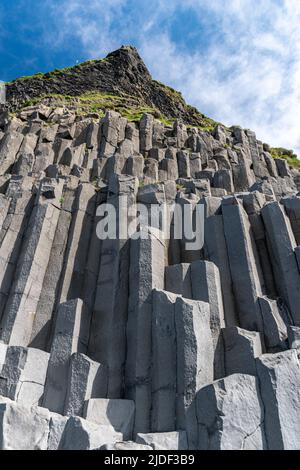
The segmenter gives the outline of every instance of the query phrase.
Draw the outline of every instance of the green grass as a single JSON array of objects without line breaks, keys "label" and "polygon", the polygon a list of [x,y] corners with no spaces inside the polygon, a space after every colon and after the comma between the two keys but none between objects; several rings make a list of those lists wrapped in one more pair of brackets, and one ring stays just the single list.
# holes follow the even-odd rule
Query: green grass
[{"label": "green grass", "polygon": [[[117,96],[96,92],[89,92],[77,97],[71,97],[60,95],[45,95],[35,99],[30,99],[22,105],[22,108],[36,105],[45,98],[52,98],[63,104],[75,104],[79,114],[94,113],[102,116],[105,109],[111,109],[119,112],[130,121],[139,121],[142,116],[145,112],[150,113],[158,120],[167,126],[172,126],[175,120],[164,116],[157,108],[148,106],[135,97],[123,96]],[[196,123],[199,123],[198,127],[203,131],[211,132],[217,124],[211,119],[198,112],[197,109],[186,104],[181,93],[173,88],[155,80],[153,82],[162,89],[175,105],[181,103],[194,118]],[[80,73],[84,67],[97,63],[109,62],[112,58],[108,55],[106,58],[100,59],[89,60],[77,65],[54,70],[50,72],[44,73],[40,72],[31,76],[20,77],[14,81],[7,83],[12,84],[15,82],[26,81],[34,79],[39,80],[53,80],[63,75]]]},{"label": "green grass", "polygon": [[271,152],[272,157],[275,159],[282,158],[280,159],[285,159],[291,167],[298,169],[300,169],[300,161],[297,157],[293,150],[282,148],[271,148],[270,152]]},{"label": "green grass", "polygon": [[12,84],[15,82],[25,81],[33,79],[52,79],[62,74],[66,74],[70,72],[73,73],[80,72],[85,67],[96,63],[100,63],[109,62],[111,58],[107,57],[106,58],[89,60],[79,64],[72,66],[67,67],[60,69],[54,69],[53,71],[45,73],[39,72],[33,75],[20,77],[12,81],[5,83],[8,85]]},{"label": "green grass", "polygon": [[169,86],[166,85],[156,80],[153,80],[153,82],[160,86],[162,88],[163,88],[167,95],[175,96],[177,98],[181,98],[179,99],[183,100],[182,93]]},{"label": "green grass", "polygon": [[[144,113],[152,114],[156,120],[162,123],[166,126],[173,126],[175,119],[166,117],[156,108],[144,105],[140,101],[140,99],[130,95],[124,95],[122,96],[104,93],[97,91],[87,92],[79,96],[74,96],[58,94],[48,94],[25,101],[19,110],[36,105],[47,100],[51,100],[51,106],[74,106],[78,115],[94,114],[100,117],[104,116],[106,110],[113,110],[118,112],[130,122],[139,122]],[[201,114],[201,125],[197,126],[202,131],[211,132],[217,123],[211,119]],[[186,126],[189,128],[196,126]]]},{"label": "green grass", "polygon": [[104,116],[106,110],[113,110],[118,112],[130,122],[138,122],[145,113],[151,114],[159,121],[168,126],[172,126],[174,120],[169,119],[163,115],[156,108],[142,105],[138,98],[128,95],[119,96],[96,91],[94,92],[88,92],[78,96],[74,96],[55,94],[47,94],[40,97],[34,98],[26,101],[19,110],[20,112],[23,108],[34,106],[42,102],[46,102],[47,100],[51,100],[51,106],[75,106],[77,115],[95,114],[100,117]]}]

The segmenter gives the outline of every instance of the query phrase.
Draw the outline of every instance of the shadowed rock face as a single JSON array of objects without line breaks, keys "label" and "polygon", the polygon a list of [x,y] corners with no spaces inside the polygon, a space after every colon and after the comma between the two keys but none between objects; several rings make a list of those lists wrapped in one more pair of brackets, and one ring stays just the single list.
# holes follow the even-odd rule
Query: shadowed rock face
[{"label": "shadowed rock face", "polygon": [[42,77],[32,77],[25,80],[19,80],[7,85],[7,97],[9,108],[14,109],[28,100],[50,94],[59,94],[77,96],[89,91],[98,91],[118,95],[127,95],[139,98],[146,105],[155,107],[168,118],[182,118],[187,124],[201,125],[201,114],[194,109],[188,107],[180,94],[172,91],[158,82],[154,81],[135,47],[127,46],[123,47],[111,53],[103,60],[92,61],[51,74],[46,74]]},{"label": "shadowed rock face", "polygon": [[[150,112],[132,121],[111,109],[101,118],[80,114],[72,105],[56,106],[22,106],[14,115],[0,112],[0,449],[31,449],[184,450],[188,449],[235,450],[300,449],[300,370],[299,357],[300,319],[299,315],[300,255],[299,239],[300,219],[299,174],[284,161],[274,160],[253,132],[237,127],[229,129],[217,124],[211,132],[186,125],[192,115],[179,95],[154,82],[135,49],[124,47],[108,55],[107,60],[94,62],[46,76],[17,81],[8,86],[9,108],[16,109],[25,100],[46,92],[74,95],[96,89],[107,93],[135,95],[167,116],[185,118],[168,125],[158,120]],[[165,230],[169,237],[163,237],[161,217],[150,219],[148,211],[156,206],[170,215],[173,203],[186,208],[192,220],[197,210],[204,214],[204,247],[188,247],[189,237],[185,232],[180,240],[175,237],[173,216],[168,217]],[[129,224],[136,214],[140,213],[139,238],[121,234],[117,239],[99,239],[100,209],[105,211],[107,202],[118,212],[125,208]],[[121,227],[117,217],[116,230]]]}]

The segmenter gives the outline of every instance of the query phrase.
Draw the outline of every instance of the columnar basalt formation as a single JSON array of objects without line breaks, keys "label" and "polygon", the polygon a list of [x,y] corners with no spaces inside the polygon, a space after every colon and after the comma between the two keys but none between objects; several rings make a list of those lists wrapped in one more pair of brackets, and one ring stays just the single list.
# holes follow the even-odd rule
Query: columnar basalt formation
[{"label": "columnar basalt formation", "polygon": [[[73,83],[68,78],[72,70],[61,76],[28,79],[8,85],[8,106],[0,113],[0,449],[183,449],[237,450],[299,449],[300,365],[299,361],[300,337],[300,224],[299,173],[283,160],[272,158],[268,146],[258,140],[253,132],[237,127],[228,128],[219,124],[210,130],[204,128],[198,114],[175,96],[154,81],[134,49],[126,47],[108,56],[107,61],[91,63],[77,70]],[[174,122],[168,122],[149,112],[130,119],[112,109],[107,109],[103,116],[79,113],[73,105],[58,107],[44,101],[33,106],[24,106],[25,98],[42,98],[43,92],[79,95],[86,91],[134,94],[138,88],[141,100],[155,107]],[[185,208],[189,218],[195,222],[198,212],[204,215],[204,246],[187,247],[191,239],[186,232],[176,237],[177,214],[171,211],[174,204]],[[101,239],[98,232],[104,231],[107,203],[116,210],[116,239]],[[131,233],[124,233],[121,218],[125,214]]]}]

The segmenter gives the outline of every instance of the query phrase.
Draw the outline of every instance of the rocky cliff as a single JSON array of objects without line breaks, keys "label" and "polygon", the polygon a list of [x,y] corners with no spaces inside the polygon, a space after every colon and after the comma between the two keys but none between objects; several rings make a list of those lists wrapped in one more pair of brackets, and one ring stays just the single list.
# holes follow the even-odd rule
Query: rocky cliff
[{"label": "rocky cliff", "polygon": [[46,98],[50,99],[67,96],[70,101],[73,97],[76,105],[76,98],[86,97],[89,92],[97,92],[102,96],[122,97],[119,107],[132,108],[150,107],[157,116],[161,115],[170,118],[182,118],[187,124],[196,125],[204,125],[212,122],[194,108],[186,104],[180,93],[152,79],[150,74],[135,48],[128,46],[124,46],[118,50],[109,54],[105,59],[89,61],[63,70],[57,70],[44,74],[37,74],[31,77],[22,77],[13,82],[7,84],[7,99],[9,109],[15,110],[31,102],[38,102]]},{"label": "rocky cliff", "polygon": [[[0,449],[4,449],[292,449],[300,448],[300,366],[298,357],[300,345],[300,180],[298,172],[283,159],[272,157],[269,146],[259,141],[253,132],[237,127],[227,128],[212,121],[186,105],[180,94],[153,81],[135,49],[124,47],[104,59],[66,70],[16,81],[8,85],[8,103],[0,118]],[[201,207],[205,216],[203,249],[187,250],[186,240],[174,238],[172,218],[167,227],[170,237],[163,237],[161,221],[141,220],[138,230],[146,236],[100,240],[96,230],[106,202],[119,209],[125,195],[128,212],[134,214],[141,203],[148,207],[188,206],[192,215]]]}]

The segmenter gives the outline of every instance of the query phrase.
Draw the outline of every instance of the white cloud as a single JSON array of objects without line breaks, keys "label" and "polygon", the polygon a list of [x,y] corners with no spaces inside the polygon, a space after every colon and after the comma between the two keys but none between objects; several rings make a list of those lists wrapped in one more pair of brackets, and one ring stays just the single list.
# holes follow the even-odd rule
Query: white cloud
[{"label": "white cloud", "polygon": [[[226,124],[238,124],[255,130],[259,138],[272,144],[294,148],[300,152],[300,127],[299,123],[300,107],[300,0],[213,0],[188,0],[184,2],[177,0],[141,0],[137,2],[126,0],[93,0],[84,3],[78,0],[60,1],[60,15],[56,17],[60,32],[55,39],[58,45],[74,36],[89,56],[100,56],[124,43],[133,42],[138,46],[145,61],[156,78],[169,84],[182,91],[188,102],[197,106],[202,112]],[[199,27],[206,40],[204,45],[200,40],[199,47],[182,47],[183,37],[176,38],[176,31],[171,33],[172,20],[180,10],[192,9],[196,32]]]}]

